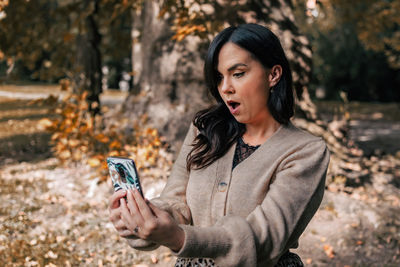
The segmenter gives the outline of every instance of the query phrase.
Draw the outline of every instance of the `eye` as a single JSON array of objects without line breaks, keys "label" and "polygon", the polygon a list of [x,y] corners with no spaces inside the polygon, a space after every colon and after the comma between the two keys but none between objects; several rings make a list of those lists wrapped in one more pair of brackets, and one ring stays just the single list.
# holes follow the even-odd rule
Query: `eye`
[{"label": "eye", "polygon": [[238,73],[234,73],[233,75],[235,78],[239,78],[243,76],[244,76],[245,72],[236,72]]}]

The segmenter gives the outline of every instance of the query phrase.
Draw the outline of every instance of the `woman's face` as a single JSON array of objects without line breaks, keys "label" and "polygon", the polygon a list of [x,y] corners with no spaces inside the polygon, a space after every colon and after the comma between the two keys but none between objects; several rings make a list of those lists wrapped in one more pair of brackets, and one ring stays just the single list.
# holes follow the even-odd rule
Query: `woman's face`
[{"label": "woman's face", "polygon": [[271,71],[264,68],[262,64],[257,60],[253,58],[251,54],[246,50],[232,43],[226,43],[220,50],[217,69],[220,75],[220,81],[218,85],[218,90],[220,95],[231,113],[239,123],[249,124],[261,122],[271,116],[267,107],[267,102],[269,95],[269,89],[272,84],[269,78]]}]

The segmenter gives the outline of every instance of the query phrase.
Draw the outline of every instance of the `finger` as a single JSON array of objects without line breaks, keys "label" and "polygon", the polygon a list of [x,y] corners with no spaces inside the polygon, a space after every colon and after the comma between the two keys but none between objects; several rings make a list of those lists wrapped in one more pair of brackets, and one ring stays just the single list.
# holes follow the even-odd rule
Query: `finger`
[{"label": "finger", "polygon": [[118,231],[127,229],[127,228],[124,222],[120,219],[121,220],[119,220],[116,222],[114,224],[115,229]]},{"label": "finger", "polygon": [[112,209],[118,208],[120,203],[119,204],[119,199],[124,198],[122,197],[126,196],[126,190],[119,190],[115,192],[114,192],[112,196],[110,197],[109,202],[109,207],[110,211]]},{"label": "finger", "polygon": [[124,223],[126,227],[132,231],[138,224],[137,220],[135,218],[131,213],[129,210],[125,201],[125,199],[122,199],[120,200],[121,204],[121,219]]},{"label": "finger", "polygon": [[130,230],[126,228],[126,229],[123,230],[118,232],[121,237],[135,237],[137,238]]},{"label": "finger", "polygon": [[116,221],[120,219],[120,213],[121,213],[120,209],[113,209],[111,210],[110,211],[109,220],[114,223]]},{"label": "finger", "polygon": [[115,226],[116,229],[121,236],[125,236],[135,234],[127,228],[125,224],[121,219]]},{"label": "finger", "polygon": [[161,210],[147,199],[145,199],[145,201],[150,208],[154,211],[156,212],[161,211]]},{"label": "finger", "polygon": [[[137,189],[133,189],[133,195],[139,209],[145,221],[146,220],[151,219],[155,217],[155,215],[149,207],[145,200],[143,199],[141,195]],[[130,193],[132,192],[131,190]]]},{"label": "finger", "polygon": [[122,231],[128,230],[130,233],[130,235],[134,235],[138,236],[138,233],[134,231],[137,226],[136,222],[129,217],[126,217],[126,215],[122,215],[121,218],[122,223],[123,221],[124,227],[127,229],[119,229]]},{"label": "finger", "polygon": [[128,204],[127,202],[127,204],[130,212],[135,219],[137,224],[137,226],[143,226],[144,220],[143,215],[139,209],[137,205],[136,201],[132,193],[133,192],[129,190],[127,193]]},{"label": "finger", "polygon": [[152,203],[148,200],[147,199],[145,200],[147,204],[151,210],[155,215],[157,217],[158,217],[163,214],[167,212],[159,208]]},{"label": "finger", "polygon": [[127,206],[127,202],[125,198],[122,198],[119,200],[120,204],[120,210],[121,216],[124,210],[129,211],[128,207]]},{"label": "finger", "polygon": [[128,201],[127,200],[127,205],[132,215],[141,215],[140,212],[139,207],[138,209],[137,203],[133,195],[131,190],[128,190],[126,197]]}]

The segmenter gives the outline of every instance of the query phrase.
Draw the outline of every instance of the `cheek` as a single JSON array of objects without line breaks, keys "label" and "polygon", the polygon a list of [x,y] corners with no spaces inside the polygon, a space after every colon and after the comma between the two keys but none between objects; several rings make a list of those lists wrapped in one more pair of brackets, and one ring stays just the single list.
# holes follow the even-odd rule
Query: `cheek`
[{"label": "cheek", "polygon": [[267,108],[267,104],[269,95],[268,90],[263,87],[259,87],[258,90],[254,90],[254,91],[250,97],[252,101],[251,101],[254,106],[262,109]]},{"label": "cheek", "polygon": [[222,94],[220,88],[218,87],[217,89],[218,95],[222,97]]}]

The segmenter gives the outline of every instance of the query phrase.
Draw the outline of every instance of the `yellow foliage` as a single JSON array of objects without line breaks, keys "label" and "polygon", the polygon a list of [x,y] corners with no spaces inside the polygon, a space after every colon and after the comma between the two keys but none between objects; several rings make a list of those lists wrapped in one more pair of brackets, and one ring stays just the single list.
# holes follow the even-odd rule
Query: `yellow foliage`
[{"label": "yellow foliage", "polygon": [[3,11],[5,7],[9,4],[9,0],[0,0],[0,11]]},{"label": "yellow foliage", "polygon": [[43,129],[47,129],[52,127],[53,126],[53,122],[49,119],[48,118],[44,118],[40,120],[39,123],[39,127]]},{"label": "yellow foliage", "polygon": [[68,140],[68,145],[72,148],[77,147],[79,145],[80,141],[76,139],[70,139],[72,140]]},{"label": "yellow foliage", "polygon": [[75,161],[80,161],[82,159],[82,155],[83,156],[81,151],[78,150],[74,151],[74,152],[72,156],[72,159]]},{"label": "yellow foliage", "polygon": [[95,138],[102,143],[108,143],[110,141],[109,137],[108,137],[101,133],[101,134],[96,135]]},{"label": "yellow foliage", "polygon": [[89,160],[87,161],[90,166],[93,167],[97,167],[101,165],[101,161],[97,158],[89,158],[91,159],[87,159]]},{"label": "yellow foliage", "polygon": [[121,143],[117,140],[113,140],[115,141],[112,141],[109,145],[110,148],[115,149],[120,149],[121,147]]},{"label": "yellow foliage", "polygon": [[[70,94],[66,95],[62,102],[55,109],[55,113],[60,116],[55,119],[43,119],[38,123],[43,127],[53,133],[51,139],[53,143],[53,150],[55,155],[64,163],[73,162],[85,162],[99,171],[100,179],[102,181],[106,180],[108,176],[106,157],[111,156],[121,156],[134,158],[138,169],[142,171],[155,166],[160,158],[160,150],[166,147],[161,141],[158,131],[154,128],[144,127],[148,119],[146,114],[133,123],[133,130],[132,134],[127,134],[123,131],[119,129],[118,125],[106,125],[100,117],[93,117],[89,111],[89,106],[86,100],[87,92],[79,95],[75,94]],[[118,122],[126,122],[126,119],[122,118]]]},{"label": "yellow foliage", "polygon": [[70,158],[71,156],[71,152],[68,150],[63,150],[61,151],[59,152],[61,153],[58,153],[59,158],[63,160],[66,160]]}]

